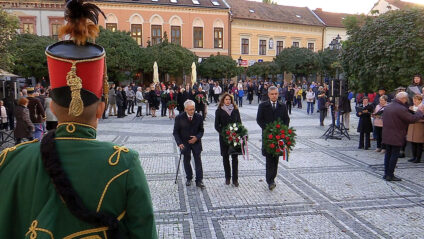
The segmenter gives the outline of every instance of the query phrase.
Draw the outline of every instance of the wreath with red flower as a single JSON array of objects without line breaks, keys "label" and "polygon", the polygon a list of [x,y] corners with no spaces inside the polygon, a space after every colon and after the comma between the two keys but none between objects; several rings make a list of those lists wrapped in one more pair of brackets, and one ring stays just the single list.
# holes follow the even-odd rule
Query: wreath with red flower
[{"label": "wreath with red flower", "polygon": [[203,94],[198,94],[195,96],[195,101],[196,99],[197,103],[202,103],[206,104],[207,103],[206,98]]},{"label": "wreath with red flower", "polygon": [[288,157],[290,152],[293,148],[295,146],[295,142],[296,134],[294,129],[285,125],[280,121],[275,121],[268,124],[263,132],[263,139],[265,150],[270,155],[278,157],[283,155],[284,159],[288,161]]},{"label": "wreath with red flower", "polygon": [[167,108],[169,109],[173,109],[177,107],[178,103],[177,105],[177,101],[173,100],[170,100],[167,104]]},{"label": "wreath with red flower", "polygon": [[225,143],[232,147],[236,150],[242,152],[242,146],[244,147],[245,144],[247,144],[248,136],[248,132],[246,128],[240,123],[230,123],[223,129],[222,134]]}]

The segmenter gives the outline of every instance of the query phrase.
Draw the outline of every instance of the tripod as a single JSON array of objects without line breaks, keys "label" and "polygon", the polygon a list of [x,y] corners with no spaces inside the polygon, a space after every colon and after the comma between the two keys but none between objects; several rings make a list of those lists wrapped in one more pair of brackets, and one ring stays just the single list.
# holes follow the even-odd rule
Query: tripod
[{"label": "tripod", "polygon": [[[321,138],[325,137],[325,140],[332,139],[334,139],[341,140],[343,136],[349,139],[350,141],[350,137],[348,132],[343,122],[344,122],[344,117],[342,113],[342,118],[341,123],[337,127],[335,120],[335,115],[334,107],[335,102],[333,98],[332,103],[333,105],[331,110],[332,118],[332,123],[327,130],[321,137]],[[336,132],[336,136],[335,134]]]}]

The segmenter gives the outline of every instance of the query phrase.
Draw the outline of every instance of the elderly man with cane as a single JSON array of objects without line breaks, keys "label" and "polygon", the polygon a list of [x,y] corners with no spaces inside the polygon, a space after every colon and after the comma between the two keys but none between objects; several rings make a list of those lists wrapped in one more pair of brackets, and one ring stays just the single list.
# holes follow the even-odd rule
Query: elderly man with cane
[{"label": "elderly man with cane", "polygon": [[201,140],[203,136],[204,132],[203,121],[203,117],[199,114],[195,112],[195,102],[191,100],[188,100],[184,102],[185,113],[181,113],[175,118],[175,122],[174,126],[173,135],[177,144],[181,151],[184,156],[184,167],[186,174],[187,181],[185,186],[191,186],[191,182],[193,178],[193,173],[191,165],[191,153],[193,153],[195,165],[196,177],[196,186],[204,190],[205,186],[203,183],[203,172],[201,158],[202,145]]},{"label": "elderly man with cane", "polygon": [[419,110],[414,114],[409,111],[408,106],[408,93],[404,92],[400,92],[396,94],[396,98],[392,102],[392,103],[385,107],[383,115],[383,139],[382,143],[386,145],[386,150],[384,162],[385,169],[385,173],[383,177],[386,181],[401,181],[401,179],[395,176],[394,173],[401,149],[405,142],[405,138],[407,134],[408,125],[416,122],[423,119],[423,113]]}]

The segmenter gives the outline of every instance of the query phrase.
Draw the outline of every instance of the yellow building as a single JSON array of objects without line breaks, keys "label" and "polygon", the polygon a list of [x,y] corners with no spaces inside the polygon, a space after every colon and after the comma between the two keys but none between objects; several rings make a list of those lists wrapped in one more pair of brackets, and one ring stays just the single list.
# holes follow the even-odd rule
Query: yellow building
[{"label": "yellow building", "polygon": [[228,0],[226,1],[230,6],[230,27],[231,43],[230,54],[233,59],[237,60],[241,57],[243,61],[242,66],[248,66],[252,65],[256,62],[267,61],[271,61],[285,48],[293,46],[309,48],[314,51],[322,50],[323,46],[323,39],[324,25],[315,15],[311,10],[305,7],[297,7],[287,6],[242,0]]}]

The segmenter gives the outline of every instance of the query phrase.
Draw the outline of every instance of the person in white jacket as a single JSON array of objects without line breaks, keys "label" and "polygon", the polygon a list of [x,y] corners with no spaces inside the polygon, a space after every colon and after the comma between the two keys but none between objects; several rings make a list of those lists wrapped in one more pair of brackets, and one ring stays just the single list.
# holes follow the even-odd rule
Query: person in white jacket
[{"label": "person in white jacket", "polygon": [[1,126],[0,124],[0,129],[5,130],[7,129],[8,121],[6,107],[5,109],[4,103],[1,99],[0,101],[0,120]]},{"label": "person in white jacket", "polygon": [[307,106],[307,114],[313,114],[314,110],[315,97],[315,93],[313,92],[311,87],[310,87],[306,94]]}]

